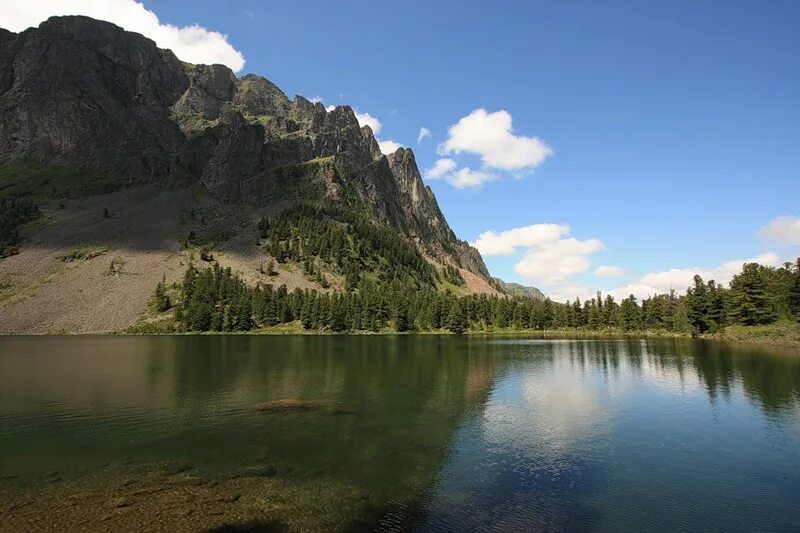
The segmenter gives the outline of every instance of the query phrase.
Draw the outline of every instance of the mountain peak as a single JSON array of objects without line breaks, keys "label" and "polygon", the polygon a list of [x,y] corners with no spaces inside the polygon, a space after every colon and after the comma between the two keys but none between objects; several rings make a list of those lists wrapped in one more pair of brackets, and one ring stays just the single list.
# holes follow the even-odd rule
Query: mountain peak
[{"label": "mountain peak", "polygon": [[82,17],[55,17],[21,34],[0,33],[0,157],[30,158],[43,163],[87,168],[125,183],[172,183],[177,177],[202,186],[221,201],[265,205],[278,201],[333,202],[349,209],[360,206],[414,241],[433,260],[462,267],[484,277],[488,274],[478,252],[456,238],[446,221],[430,188],[424,186],[412,149],[404,147],[384,157],[370,127],[361,127],[352,106],[340,105],[327,112],[324,105],[296,95],[291,101],[272,81],[253,73],[238,77],[225,65],[193,65],[180,62],[171,51],[159,49],[153,41],[109,23]]}]

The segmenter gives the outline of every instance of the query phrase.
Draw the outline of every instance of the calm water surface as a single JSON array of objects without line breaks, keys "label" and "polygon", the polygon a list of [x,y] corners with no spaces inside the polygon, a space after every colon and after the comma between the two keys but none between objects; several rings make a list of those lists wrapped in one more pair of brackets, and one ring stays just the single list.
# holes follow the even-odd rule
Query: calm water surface
[{"label": "calm water surface", "polygon": [[529,340],[423,336],[379,337],[203,337],[0,337],[0,529],[195,529],[231,527],[271,530],[320,530],[661,531],[666,530],[797,531],[800,519],[800,355],[685,340]]}]

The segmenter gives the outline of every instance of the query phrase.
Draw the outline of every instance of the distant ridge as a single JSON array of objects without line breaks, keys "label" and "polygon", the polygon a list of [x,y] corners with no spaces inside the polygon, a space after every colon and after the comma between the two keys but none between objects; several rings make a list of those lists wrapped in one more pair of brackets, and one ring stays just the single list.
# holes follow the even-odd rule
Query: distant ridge
[{"label": "distant ridge", "polygon": [[542,300],[546,299],[546,297],[538,288],[531,286],[526,286],[512,282],[506,282],[499,278],[494,277],[493,280],[498,288],[505,293],[514,296],[527,297]]}]

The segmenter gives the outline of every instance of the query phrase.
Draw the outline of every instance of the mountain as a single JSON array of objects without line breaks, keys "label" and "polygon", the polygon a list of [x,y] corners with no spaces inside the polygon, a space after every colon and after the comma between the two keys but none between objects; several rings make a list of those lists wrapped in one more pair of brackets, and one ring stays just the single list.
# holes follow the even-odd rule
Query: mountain
[{"label": "mountain", "polygon": [[[13,318],[12,331],[81,330],[78,312],[71,320],[63,316],[69,308],[44,310],[34,303],[75,293],[72,304],[101,287],[107,291],[93,296],[131,308],[114,319],[84,317],[92,331],[114,329],[129,322],[146,301],[132,294],[155,276],[177,279],[195,251],[233,269],[245,279],[258,281],[271,242],[254,239],[257,230],[288,207],[300,204],[314,208],[301,216],[324,220],[326,233],[345,226],[347,249],[355,254],[370,246],[377,250],[372,261],[356,260],[343,253],[334,261],[313,257],[289,234],[281,243],[290,261],[278,263],[275,281],[294,287],[319,286],[321,274],[328,274],[333,289],[344,288],[346,274],[390,278],[397,256],[409,260],[411,281],[466,293],[497,293],[479,252],[454,234],[443,215],[431,189],[423,184],[412,150],[405,148],[383,155],[369,126],[361,127],[349,105],[329,110],[298,95],[291,100],[271,81],[251,73],[238,78],[224,65],[189,65],[141,35],[86,17],[57,17],[17,34],[0,29],[0,201],[8,203],[0,228],[4,259],[0,260],[3,313]],[[124,286],[104,280],[89,287],[89,264],[116,254],[123,267],[108,266],[112,279],[133,268],[143,283]],[[409,252],[391,236],[377,236],[358,221],[388,228],[415,251]],[[298,263],[318,262],[316,277],[297,274]],[[301,219],[284,219],[284,224],[301,224]],[[414,253],[425,259],[426,267],[420,267]]]},{"label": "mountain", "polygon": [[493,280],[497,288],[502,292],[511,296],[525,297],[539,300],[543,300],[547,297],[537,287],[527,286],[512,282],[506,282],[499,278],[494,277]]}]

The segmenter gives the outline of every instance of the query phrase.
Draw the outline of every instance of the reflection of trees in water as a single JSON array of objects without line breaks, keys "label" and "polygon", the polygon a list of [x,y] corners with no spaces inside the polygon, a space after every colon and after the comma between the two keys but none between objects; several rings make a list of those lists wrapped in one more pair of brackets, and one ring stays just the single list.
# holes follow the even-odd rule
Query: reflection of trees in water
[{"label": "reflection of trees in water", "polygon": [[676,369],[683,381],[687,374],[693,371],[704,387],[713,403],[721,397],[728,399],[735,388],[739,384],[750,401],[758,403],[765,412],[774,413],[797,405],[800,400],[800,358],[789,354],[782,354],[755,347],[735,346],[719,342],[678,339],[648,341],[647,348],[654,362],[662,368]]},{"label": "reflection of trees in water", "polygon": [[740,387],[751,402],[755,402],[768,414],[788,408],[796,408],[800,401],[800,357],[794,354],[783,354],[763,348],[727,344],[722,342],[673,338],[669,339],[575,340],[556,340],[552,342],[539,342],[511,341],[506,346],[507,359],[523,360],[528,367],[543,365],[550,369],[557,358],[567,358],[576,372],[583,374],[590,368],[599,369],[606,381],[620,378],[624,372],[635,376],[652,375],[680,386],[697,380],[706,391],[711,402],[729,398],[736,387]]},{"label": "reflection of trees in water", "polygon": [[[215,428],[214,435],[192,434],[200,458],[188,458],[202,463],[203,449],[224,448],[229,456],[262,457],[299,476],[329,475],[369,489],[374,494],[396,495],[398,487],[403,487],[410,499],[428,488],[439,470],[459,421],[472,408],[480,409],[492,389],[500,362],[499,349],[466,337],[406,336],[314,336],[278,337],[234,336],[230,337],[173,337],[162,343],[155,338],[150,362],[166,365],[159,354],[173,352],[169,386],[174,388],[174,404],[191,411],[191,416],[212,422]],[[324,408],[293,412],[250,411],[249,407],[268,400],[324,401]],[[238,409],[240,414],[231,417],[230,409]]]},{"label": "reflection of trees in water", "polygon": [[771,413],[780,411],[797,403],[800,399],[800,358],[775,354],[755,348],[739,348],[733,349],[721,344],[706,342],[693,343],[692,358],[699,374],[702,376],[710,395],[714,395],[718,389],[727,394],[738,379],[748,397],[752,400],[758,401],[766,412]]}]

